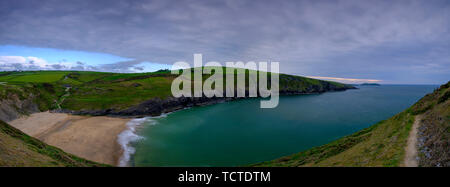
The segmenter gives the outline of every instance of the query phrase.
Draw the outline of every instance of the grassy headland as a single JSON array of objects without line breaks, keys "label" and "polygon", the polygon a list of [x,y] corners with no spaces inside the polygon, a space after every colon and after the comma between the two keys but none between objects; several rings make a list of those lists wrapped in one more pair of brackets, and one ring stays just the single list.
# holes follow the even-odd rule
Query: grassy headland
[{"label": "grassy headland", "polygon": [[[31,94],[38,96],[35,102],[38,103],[41,111],[58,108],[59,106],[64,109],[73,110],[101,110],[105,109],[122,110],[139,104],[147,100],[154,98],[165,99],[172,96],[171,91],[171,83],[178,75],[171,74],[167,69],[155,72],[147,73],[118,73],[96,72],[66,71],[39,71],[17,72],[4,72],[0,73],[0,98],[4,99],[8,97],[12,94],[15,94],[22,98],[26,98]],[[325,81],[296,76],[280,74],[280,93],[319,93],[327,91],[331,91],[344,90],[353,87],[351,86],[329,81]],[[207,79],[210,75],[203,74],[203,80]],[[248,83],[248,69],[246,75]],[[65,88],[72,87],[68,90]]]}]

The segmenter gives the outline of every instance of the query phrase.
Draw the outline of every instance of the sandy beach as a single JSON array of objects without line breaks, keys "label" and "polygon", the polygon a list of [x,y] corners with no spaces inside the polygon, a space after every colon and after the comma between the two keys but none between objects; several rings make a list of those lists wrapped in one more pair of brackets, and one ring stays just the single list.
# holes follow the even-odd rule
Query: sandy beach
[{"label": "sandy beach", "polygon": [[113,165],[117,165],[122,152],[121,148],[117,141],[118,134],[125,130],[126,124],[130,119],[115,118],[109,117],[95,117],[77,116],[58,113],[40,112],[11,121],[10,124],[28,134],[41,140],[50,145],[56,146],[69,153],[97,162]]}]

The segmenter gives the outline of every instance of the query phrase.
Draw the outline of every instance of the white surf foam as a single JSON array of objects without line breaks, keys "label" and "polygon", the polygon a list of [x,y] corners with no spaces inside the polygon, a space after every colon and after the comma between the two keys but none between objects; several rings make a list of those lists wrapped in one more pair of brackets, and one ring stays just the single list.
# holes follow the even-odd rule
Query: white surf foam
[{"label": "white surf foam", "polygon": [[162,115],[155,117],[148,117],[132,119],[126,124],[127,128],[122,132],[118,135],[118,140],[117,140],[123,151],[123,153],[120,159],[119,160],[119,166],[124,167],[128,166],[131,157],[135,152],[135,148],[130,144],[132,143],[142,139],[144,139],[144,137],[140,136],[136,133],[137,128],[143,124],[156,125],[157,123],[158,122],[152,119],[157,118],[167,117],[167,114],[162,114]]}]

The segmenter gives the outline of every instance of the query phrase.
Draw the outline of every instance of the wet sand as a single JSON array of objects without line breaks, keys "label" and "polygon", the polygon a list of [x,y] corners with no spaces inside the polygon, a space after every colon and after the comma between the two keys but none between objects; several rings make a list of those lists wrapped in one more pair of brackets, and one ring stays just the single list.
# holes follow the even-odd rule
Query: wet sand
[{"label": "wet sand", "polygon": [[28,134],[41,140],[50,145],[56,146],[69,153],[94,161],[113,165],[117,165],[118,161],[122,154],[121,148],[117,141],[118,134],[125,130],[126,124],[130,119],[106,117],[94,117],[78,116],[58,113],[43,112],[37,113],[11,121],[10,124]]}]

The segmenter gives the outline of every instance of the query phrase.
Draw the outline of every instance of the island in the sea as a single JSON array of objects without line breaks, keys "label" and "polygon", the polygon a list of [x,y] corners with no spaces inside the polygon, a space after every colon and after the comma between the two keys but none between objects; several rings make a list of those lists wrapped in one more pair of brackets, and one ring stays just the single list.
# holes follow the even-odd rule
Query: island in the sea
[{"label": "island in the sea", "polygon": [[359,86],[380,86],[380,84],[376,83],[361,83],[363,84],[359,84]]}]

